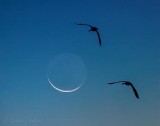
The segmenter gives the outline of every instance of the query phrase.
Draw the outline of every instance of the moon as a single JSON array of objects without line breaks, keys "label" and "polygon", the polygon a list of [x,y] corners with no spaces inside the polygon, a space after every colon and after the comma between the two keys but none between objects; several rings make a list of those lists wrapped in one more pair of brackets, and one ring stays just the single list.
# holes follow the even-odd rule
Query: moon
[{"label": "moon", "polygon": [[47,78],[49,83],[52,87],[58,91],[65,93],[70,93],[75,91],[79,89],[82,85],[81,85],[74,89],[70,90],[63,90],[58,88],[53,85],[49,78]]},{"label": "moon", "polygon": [[78,56],[74,54],[67,53],[63,53],[63,54],[58,55],[53,58],[50,62],[48,66],[47,79],[52,88],[53,88],[58,91],[61,92],[65,93],[69,93],[74,92],[81,88],[81,87],[85,82],[87,73],[86,71],[86,67],[82,59]]}]

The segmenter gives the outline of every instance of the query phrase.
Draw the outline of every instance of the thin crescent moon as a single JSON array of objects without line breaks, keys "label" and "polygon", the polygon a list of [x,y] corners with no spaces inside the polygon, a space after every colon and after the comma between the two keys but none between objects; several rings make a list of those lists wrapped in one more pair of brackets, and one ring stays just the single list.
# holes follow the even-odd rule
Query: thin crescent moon
[{"label": "thin crescent moon", "polygon": [[49,83],[52,87],[58,91],[65,93],[70,93],[75,91],[79,89],[82,85],[82,84],[76,88],[71,90],[63,90],[58,88],[54,86],[48,77],[47,78]]}]

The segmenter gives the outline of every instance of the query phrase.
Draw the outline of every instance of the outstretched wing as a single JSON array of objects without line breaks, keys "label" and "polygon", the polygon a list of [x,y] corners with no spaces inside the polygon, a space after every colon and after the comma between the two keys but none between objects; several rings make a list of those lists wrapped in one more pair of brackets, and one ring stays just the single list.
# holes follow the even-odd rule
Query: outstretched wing
[{"label": "outstretched wing", "polygon": [[98,36],[100,47],[101,45],[101,40],[100,35],[98,31],[96,31],[96,32]]},{"label": "outstretched wing", "polygon": [[118,82],[113,82],[107,84],[112,84],[124,82],[126,81],[116,81]]},{"label": "outstretched wing", "polygon": [[131,83],[131,86],[136,97],[139,99],[139,96],[137,91],[133,85]]},{"label": "outstretched wing", "polygon": [[92,26],[88,24],[87,24],[75,23],[77,25],[83,25],[91,27],[94,27]]}]

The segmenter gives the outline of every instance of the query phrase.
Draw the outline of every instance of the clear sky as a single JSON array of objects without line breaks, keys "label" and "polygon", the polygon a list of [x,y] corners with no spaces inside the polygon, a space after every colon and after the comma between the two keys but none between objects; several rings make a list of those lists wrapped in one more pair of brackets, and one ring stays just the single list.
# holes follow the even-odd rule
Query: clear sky
[{"label": "clear sky", "polygon": [[[160,67],[160,0],[98,0],[0,0],[0,79],[0,125],[5,126],[152,126],[160,126],[160,121]],[[47,79],[47,72],[51,61],[61,54],[71,54],[78,58],[86,67],[81,68],[85,69],[87,74],[84,85],[78,90],[72,93],[63,93],[52,88]],[[132,91],[129,87],[118,85],[107,85],[106,83],[121,80],[127,80],[133,82],[140,95],[140,100],[136,99]],[[81,23],[87,23],[98,27],[102,41],[102,47],[99,46],[96,33],[92,32],[88,32],[89,27],[75,25],[74,22]],[[75,77],[84,76],[82,71],[81,75],[73,71],[74,66],[70,75]],[[69,73],[64,74],[62,68],[62,79],[66,79],[65,75]],[[63,66],[67,67],[64,62]],[[81,71],[80,67],[77,71]]]}]

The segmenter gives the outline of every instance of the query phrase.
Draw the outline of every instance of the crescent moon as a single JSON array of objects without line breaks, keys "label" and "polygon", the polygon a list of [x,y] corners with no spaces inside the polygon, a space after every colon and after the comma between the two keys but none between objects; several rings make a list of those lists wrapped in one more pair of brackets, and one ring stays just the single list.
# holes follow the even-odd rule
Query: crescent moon
[{"label": "crescent moon", "polygon": [[60,89],[53,85],[49,78],[47,78],[49,83],[52,87],[58,91],[65,93],[70,93],[75,91],[79,89],[82,85],[82,84],[76,88],[71,90],[64,90]]}]

